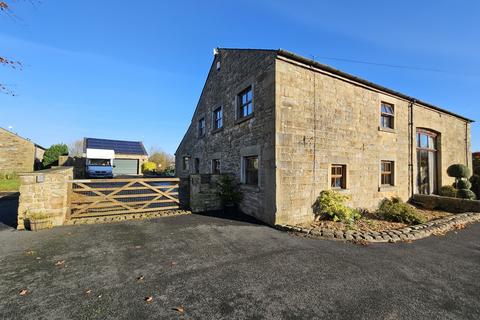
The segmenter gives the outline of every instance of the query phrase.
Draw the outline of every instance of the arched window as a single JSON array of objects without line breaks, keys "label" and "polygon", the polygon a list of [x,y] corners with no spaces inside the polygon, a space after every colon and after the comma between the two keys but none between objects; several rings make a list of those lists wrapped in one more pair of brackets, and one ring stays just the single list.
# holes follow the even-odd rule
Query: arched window
[{"label": "arched window", "polygon": [[438,174],[437,164],[438,154],[438,134],[429,130],[421,129],[417,129],[417,188],[419,194],[431,194],[437,192]]}]

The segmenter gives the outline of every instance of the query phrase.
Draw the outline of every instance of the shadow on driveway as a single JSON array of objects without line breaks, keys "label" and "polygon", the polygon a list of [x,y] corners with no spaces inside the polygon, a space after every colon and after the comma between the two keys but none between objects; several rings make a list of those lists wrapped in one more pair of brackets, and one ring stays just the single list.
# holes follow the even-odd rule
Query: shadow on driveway
[{"label": "shadow on driveway", "polygon": [[216,211],[211,211],[196,213],[194,214],[198,215],[217,218],[230,220],[260,225],[266,225],[265,223],[259,220],[252,216],[245,214],[240,211],[236,211],[230,212],[222,210],[214,210]]},{"label": "shadow on driveway", "polygon": [[19,198],[19,193],[10,193],[12,194],[0,195],[0,230],[12,228],[16,229],[17,225],[17,221]]}]

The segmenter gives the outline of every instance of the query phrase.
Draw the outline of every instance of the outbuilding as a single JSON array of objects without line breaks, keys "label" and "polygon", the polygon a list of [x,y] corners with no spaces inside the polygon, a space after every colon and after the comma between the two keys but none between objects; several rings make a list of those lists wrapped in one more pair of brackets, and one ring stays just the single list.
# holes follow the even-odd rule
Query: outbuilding
[{"label": "outbuilding", "polygon": [[128,141],[104,139],[92,138],[84,138],[84,154],[87,155],[89,150],[110,150],[113,156],[113,176],[126,175],[138,175],[142,173],[142,164],[148,160],[148,155],[142,142],[138,141]]}]

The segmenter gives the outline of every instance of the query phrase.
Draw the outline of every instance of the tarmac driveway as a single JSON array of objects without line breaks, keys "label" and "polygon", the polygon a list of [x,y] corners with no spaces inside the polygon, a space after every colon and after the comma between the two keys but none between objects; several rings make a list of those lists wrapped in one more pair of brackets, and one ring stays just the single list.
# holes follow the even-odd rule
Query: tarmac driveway
[{"label": "tarmac driveway", "polygon": [[[111,224],[72,226],[37,232],[19,232],[6,229],[0,231],[0,319],[321,319],[480,319],[480,223],[441,237],[434,237],[412,243],[361,245],[296,237],[259,224],[197,215],[188,215],[143,221],[133,221]],[[28,295],[19,295],[20,289],[28,289]],[[144,301],[151,295],[152,302]]]}]

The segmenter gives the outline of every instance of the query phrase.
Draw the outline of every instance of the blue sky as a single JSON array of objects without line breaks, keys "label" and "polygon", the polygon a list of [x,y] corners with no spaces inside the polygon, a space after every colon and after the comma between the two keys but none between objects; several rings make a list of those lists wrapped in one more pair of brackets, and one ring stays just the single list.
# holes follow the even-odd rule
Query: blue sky
[{"label": "blue sky", "polygon": [[[212,60],[212,50],[216,47],[283,48],[330,65],[366,79],[416,97],[473,119],[480,120],[480,21],[480,1],[299,1],[203,1],[44,0],[33,6],[27,1],[12,4],[16,18],[0,16],[0,55],[23,62],[24,68],[21,72],[0,67],[0,82],[7,83],[18,96],[12,97],[0,93],[0,128],[12,126],[14,131],[45,146],[60,142],[70,143],[83,136],[144,141],[147,148],[156,147],[173,153],[188,126]],[[439,70],[435,71],[384,67],[350,62],[334,59],[344,59]],[[473,151],[480,151],[480,128],[475,122],[472,132]]]}]

